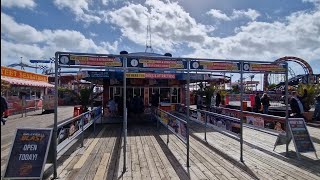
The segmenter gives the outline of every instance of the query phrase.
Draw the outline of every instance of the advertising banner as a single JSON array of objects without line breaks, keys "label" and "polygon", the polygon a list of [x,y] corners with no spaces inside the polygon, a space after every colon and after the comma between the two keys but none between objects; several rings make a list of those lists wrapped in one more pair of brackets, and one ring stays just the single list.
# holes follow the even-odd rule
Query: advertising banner
[{"label": "advertising banner", "polygon": [[238,71],[239,69],[237,63],[227,62],[221,62],[203,61],[191,61],[190,68],[193,69],[213,70],[219,70],[234,71]]},{"label": "advertising banner", "polygon": [[7,67],[1,66],[1,76],[4,76],[9,77],[22,79],[31,80],[35,81],[48,82],[48,76],[40,74],[33,73],[25,71],[19,70],[13,68],[9,68]]},{"label": "advertising banner", "polygon": [[[285,131],[285,118],[276,116],[262,114],[254,113],[246,111],[243,111],[243,116],[244,122],[248,124],[256,127],[270,129],[278,131],[281,133]],[[239,110],[227,108],[219,107],[214,107],[212,111],[216,113],[217,113],[237,118],[241,118],[241,111]]]},{"label": "advertising banner", "polygon": [[126,78],[130,78],[147,79],[174,79],[176,78],[175,74],[168,74],[152,73],[126,73]]},{"label": "advertising banner", "polygon": [[[210,113],[208,113],[207,115],[206,113],[208,125],[210,126],[214,126],[220,128],[220,129],[228,131],[232,133],[239,134],[240,132],[240,120],[238,119],[226,116],[222,116],[218,114]],[[202,114],[204,114],[203,112]]]},{"label": "advertising banner", "polygon": [[277,73],[277,72],[281,73],[285,73],[286,71],[286,65],[282,64],[265,64],[249,63],[244,63],[243,66],[243,71],[258,72],[270,72]]},{"label": "advertising banner", "polygon": [[118,57],[108,57],[90,56],[72,55],[59,55],[59,62],[60,64],[69,65],[84,65],[97,66],[116,67],[121,67],[123,66],[122,59]]},{"label": "advertising banner", "polygon": [[151,59],[142,59],[144,58],[139,59],[131,58],[133,59],[128,58],[127,65],[127,67],[135,67],[146,68],[150,68],[169,69],[187,69],[187,62],[185,61],[172,59],[172,60]]},{"label": "advertising banner", "polygon": [[102,113],[101,108],[97,107],[99,108],[95,108],[94,110],[84,114],[72,120],[60,127],[58,127],[58,141],[57,139],[58,144],[62,143],[64,141],[72,138],[78,134],[82,129],[82,125],[84,130],[88,127],[96,120],[101,117]]},{"label": "advertising banner", "polygon": [[8,161],[7,167],[3,178],[16,179],[42,179],[43,170],[47,157],[50,143],[52,134],[52,129],[46,128],[48,129],[31,129],[19,128],[16,132],[10,155]]}]

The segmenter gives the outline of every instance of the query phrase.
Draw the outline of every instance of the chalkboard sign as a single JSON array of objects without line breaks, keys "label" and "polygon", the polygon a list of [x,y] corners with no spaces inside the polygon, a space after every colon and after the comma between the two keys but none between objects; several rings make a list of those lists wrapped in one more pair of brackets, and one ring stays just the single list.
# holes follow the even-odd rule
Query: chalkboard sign
[{"label": "chalkboard sign", "polygon": [[292,136],[297,152],[303,153],[308,152],[315,152],[315,149],[313,144],[306,126],[305,122],[303,118],[289,118],[289,127],[292,134]]},{"label": "chalkboard sign", "polygon": [[16,132],[13,144],[12,146],[5,173],[4,178],[17,179],[41,179],[43,174],[43,168],[45,164],[48,152],[52,134],[52,129],[48,128],[40,129],[34,129],[18,128]]}]

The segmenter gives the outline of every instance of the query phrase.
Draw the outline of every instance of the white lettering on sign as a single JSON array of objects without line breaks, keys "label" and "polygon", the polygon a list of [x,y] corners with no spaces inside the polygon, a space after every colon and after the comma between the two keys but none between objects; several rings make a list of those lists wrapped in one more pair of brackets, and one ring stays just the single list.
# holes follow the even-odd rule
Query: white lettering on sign
[{"label": "white lettering on sign", "polygon": [[37,155],[39,154],[19,154],[19,160],[25,161],[28,160],[37,160]]},{"label": "white lettering on sign", "polygon": [[24,144],[23,151],[36,151],[37,149],[37,145],[30,144],[26,144],[25,146]]}]

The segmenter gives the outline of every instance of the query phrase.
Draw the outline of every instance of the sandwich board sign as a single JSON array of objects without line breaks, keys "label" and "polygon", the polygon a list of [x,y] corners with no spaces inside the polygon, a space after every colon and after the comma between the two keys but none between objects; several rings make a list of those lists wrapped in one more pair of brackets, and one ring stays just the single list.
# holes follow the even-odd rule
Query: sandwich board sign
[{"label": "sandwich board sign", "polygon": [[17,128],[16,132],[9,156],[4,176],[2,177],[5,179],[42,179],[44,165],[45,165],[49,149],[49,147],[52,135],[52,129],[50,128],[28,129],[30,128]]},{"label": "sandwich board sign", "polygon": [[288,126],[291,133],[294,144],[298,158],[300,159],[299,153],[301,153],[314,152],[317,158],[316,150],[312,141],[309,133],[306,126],[305,122],[303,118],[290,118],[288,119],[289,123],[289,126]]},{"label": "sandwich board sign", "polygon": [[[289,144],[292,139],[296,150],[297,156],[300,160],[300,156],[299,153],[301,153],[314,152],[316,157],[318,158],[316,152],[314,145],[312,141],[309,133],[306,126],[305,122],[303,118],[289,118],[288,121],[289,132],[288,136],[289,138],[288,142]],[[274,147],[273,151],[276,147],[276,146],[286,144],[287,141],[286,134],[284,134],[280,133],[278,136],[274,146]]]}]

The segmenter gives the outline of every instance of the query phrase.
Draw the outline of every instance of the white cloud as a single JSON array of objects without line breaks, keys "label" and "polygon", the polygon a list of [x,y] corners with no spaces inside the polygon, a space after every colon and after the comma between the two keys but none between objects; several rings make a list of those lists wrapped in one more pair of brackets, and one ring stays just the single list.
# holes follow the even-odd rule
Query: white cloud
[{"label": "white cloud", "polygon": [[205,14],[207,14],[217,19],[220,19],[226,21],[230,21],[231,19],[231,18],[227,16],[227,15],[223,13],[219,10],[215,9],[212,9]]},{"label": "white cloud", "polygon": [[91,39],[86,38],[81,32],[70,30],[51,30],[47,29],[40,31],[28,25],[15,22],[13,18],[1,12],[1,25],[2,29],[1,34],[2,35],[1,42],[1,63],[6,64],[18,62],[20,57],[29,58],[52,57],[56,51],[72,51],[77,52],[100,53],[108,53],[108,48],[114,48],[105,44],[107,43],[101,43],[101,45],[98,45]]},{"label": "white cloud", "polygon": [[54,0],[54,4],[61,10],[62,10],[65,8],[69,10],[76,15],[76,20],[86,22],[84,23],[89,23],[94,22],[99,23],[103,20],[102,19],[99,15],[101,15],[101,12],[96,12],[92,10],[89,9],[90,3],[92,3],[92,1],[90,0],[67,0],[69,1],[61,0]]},{"label": "white cloud", "polygon": [[[296,12],[287,17],[285,21],[281,22],[251,22],[246,25],[240,27],[235,35],[224,38],[211,37],[207,37],[205,43],[201,45],[197,44],[192,46],[196,51],[187,55],[188,56],[199,57],[243,59],[260,60],[273,60],[285,56],[296,56],[304,59],[309,62],[314,59],[318,59],[320,55],[320,11],[314,11],[312,12]],[[213,53],[216,57],[211,57]],[[316,68],[315,70],[319,72]]]},{"label": "white cloud", "polygon": [[231,19],[235,19],[240,18],[242,17],[251,19],[252,20],[256,20],[256,18],[260,16],[260,13],[255,10],[251,9],[246,10],[248,11],[242,10],[233,10],[232,17]]},{"label": "white cloud", "polygon": [[140,45],[144,45],[146,41],[148,18],[150,17],[152,37],[152,42],[153,48],[159,49],[167,51],[172,51],[173,47],[188,42],[195,42],[200,43],[204,42],[208,32],[213,31],[213,27],[197,23],[183,8],[176,3],[158,1],[154,0],[147,0],[144,6],[140,4],[134,4],[130,3],[126,6],[114,11],[111,11],[106,15],[108,22],[120,27],[123,36]]},{"label": "white cloud", "polygon": [[212,9],[205,14],[207,14],[219,20],[229,21],[238,19],[243,18],[247,18],[252,20],[253,21],[257,19],[260,15],[260,13],[258,11],[251,9],[246,10],[248,11],[242,10],[236,10],[234,9],[231,16],[228,16],[228,15],[224,13],[219,10],[215,9]]},{"label": "white cloud", "polygon": [[41,33],[40,33],[34,28],[28,25],[24,24],[19,24],[16,22],[15,22],[13,18],[3,13],[1,13],[1,35],[16,42],[23,43],[31,43],[43,41],[43,38]]},{"label": "white cloud", "polygon": [[1,0],[1,6],[9,8],[17,7],[18,8],[27,8],[31,9],[35,7],[36,7],[36,5],[35,0]]}]

